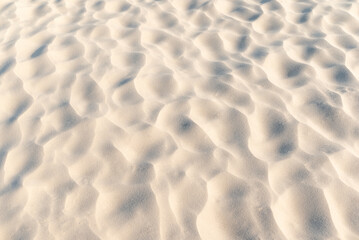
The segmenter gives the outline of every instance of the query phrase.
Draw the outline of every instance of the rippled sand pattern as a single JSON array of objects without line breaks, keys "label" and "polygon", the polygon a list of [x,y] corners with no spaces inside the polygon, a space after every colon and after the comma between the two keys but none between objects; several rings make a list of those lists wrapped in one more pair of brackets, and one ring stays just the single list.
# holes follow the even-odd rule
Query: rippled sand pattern
[{"label": "rippled sand pattern", "polygon": [[0,0],[0,240],[90,240],[94,239],[113,240],[349,240],[359,240],[359,3],[354,0],[333,1],[313,0],[75,0]]}]

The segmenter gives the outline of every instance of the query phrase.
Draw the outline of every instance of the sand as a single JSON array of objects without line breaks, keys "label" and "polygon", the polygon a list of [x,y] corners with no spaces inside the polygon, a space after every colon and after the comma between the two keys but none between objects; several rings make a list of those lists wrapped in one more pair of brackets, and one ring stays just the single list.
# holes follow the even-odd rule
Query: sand
[{"label": "sand", "polygon": [[317,0],[12,0],[0,0],[0,240],[96,240],[331,240],[359,240],[359,3],[354,0],[331,1]]}]

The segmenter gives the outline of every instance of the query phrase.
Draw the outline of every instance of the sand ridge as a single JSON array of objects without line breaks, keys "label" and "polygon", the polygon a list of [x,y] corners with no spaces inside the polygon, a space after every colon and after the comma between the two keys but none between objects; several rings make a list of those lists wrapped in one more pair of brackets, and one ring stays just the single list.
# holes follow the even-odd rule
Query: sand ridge
[{"label": "sand ridge", "polygon": [[352,240],[359,239],[359,104],[359,4],[353,0],[337,1],[306,0],[300,1],[262,0],[2,0],[0,7],[0,240],[46,239],[163,240],[196,239],[210,240],[281,239]]}]

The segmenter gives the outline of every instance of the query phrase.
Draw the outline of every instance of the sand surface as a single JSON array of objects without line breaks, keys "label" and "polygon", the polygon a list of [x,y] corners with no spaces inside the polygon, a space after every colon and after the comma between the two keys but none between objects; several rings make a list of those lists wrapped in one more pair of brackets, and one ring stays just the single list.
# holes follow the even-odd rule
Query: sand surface
[{"label": "sand surface", "polygon": [[359,2],[353,0],[105,0],[0,0],[0,240],[97,240],[355,240],[359,238]]}]

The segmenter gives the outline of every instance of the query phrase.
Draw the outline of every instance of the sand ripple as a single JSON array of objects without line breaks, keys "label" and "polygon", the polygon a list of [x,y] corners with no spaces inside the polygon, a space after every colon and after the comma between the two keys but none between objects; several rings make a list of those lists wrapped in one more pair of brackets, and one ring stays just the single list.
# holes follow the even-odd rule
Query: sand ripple
[{"label": "sand ripple", "polygon": [[0,239],[9,240],[41,239],[45,240],[136,239],[202,239],[207,240],[232,239],[278,239],[359,240],[359,5],[356,1],[212,0],[1,0],[0,8]]}]

